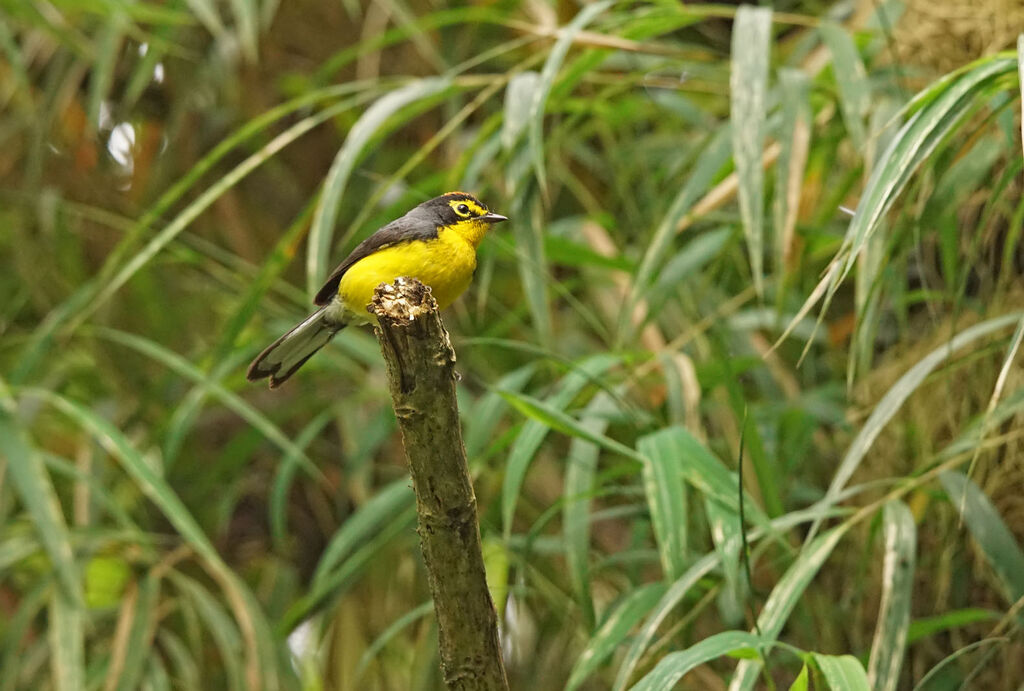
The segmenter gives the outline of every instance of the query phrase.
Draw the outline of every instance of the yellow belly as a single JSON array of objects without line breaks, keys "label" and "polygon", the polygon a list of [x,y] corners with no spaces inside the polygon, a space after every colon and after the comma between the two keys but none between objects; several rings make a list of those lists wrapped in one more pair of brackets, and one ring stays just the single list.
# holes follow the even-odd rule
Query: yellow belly
[{"label": "yellow belly", "polygon": [[343,276],[339,285],[339,298],[348,310],[358,316],[369,317],[366,309],[377,286],[382,283],[393,283],[396,278],[405,276],[416,278],[431,288],[433,296],[441,309],[445,308],[461,295],[469,285],[476,266],[476,251],[472,245],[452,230],[442,230],[437,239],[405,243],[380,250],[354,264]]}]

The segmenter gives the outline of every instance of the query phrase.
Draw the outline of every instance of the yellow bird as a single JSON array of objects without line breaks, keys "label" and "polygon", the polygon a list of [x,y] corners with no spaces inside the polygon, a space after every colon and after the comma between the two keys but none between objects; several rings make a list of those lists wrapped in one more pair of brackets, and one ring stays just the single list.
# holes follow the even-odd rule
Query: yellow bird
[{"label": "yellow bird", "polygon": [[367,309],[377,285],[394,282],[398,277],[416,278],[429,287],[440,308],[445,308],[461,295],[469,285],[476,266],[476,249],[492,224],[507,220],[505,216],[492,212],[472,195],[462,192],[450,192],[421,204],[368,237],[334,270],[316,296],[314,302],[320,308],[265,349],[249,366],[247,378],[251,381],[269,377],[271,389],[285,381],[340,330],[350,324],[365,323],[374,319]]}]

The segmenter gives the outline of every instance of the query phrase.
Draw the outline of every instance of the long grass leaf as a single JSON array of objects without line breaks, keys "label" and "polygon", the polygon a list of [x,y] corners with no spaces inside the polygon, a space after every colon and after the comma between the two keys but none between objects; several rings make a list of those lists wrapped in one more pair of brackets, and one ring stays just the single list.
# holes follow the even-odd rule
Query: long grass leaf
[{"label": "long grass leaf", "polygon": [[870,691],[878,688],[870,684],[863,667],[858,659],[851,655],[844,655],[838,656],[813,653],[814,659],[830,688],[834,691]]},{"label": "long grass leaf", "polygon": [[[567,566],[572,587],[588,628],[593,628],[595,621],[594,604],[591,596],[589,566],[591,507],[590,495],[594,490],[594,483],[600,447],[592,442],[579,438],[572,438],[567,456],[563,494],[564,498],[562,513]],[[594,435],[603,435],[609,423],[606,413],[615,406],[612,400],[605,392],[600,392],[588,404],[581,415],[580,424]]]},{"label": "long grass leaf", "polygon": [[525,71],[513,76],[506,87],[502,125],[500,139],[502,149],[508,152],[512,151],[529,123],[533,105],[534,94],[540,86],[540,74],[534,71]]},{"label": "long grass leaf", "polygon": [[[844,523],[817,538],[804,549],[773,589],[757,619],[758,628],[766,643],[775,641],[788,620],[793,609],[820,568],[850,527],[850,523]],[[744,659],[740,662],[729,686],[729,691],[749,690],[754,686],[763,663],[759,660]]]},{"label": "long grass leaf", "polygon": [[787,275],[793,260],[796,238],[795,234],[805,171],[810,147],[812,116],[809,94],[811,81],[801,69],[782,69],[779,73],[779,85],[782,101],[782,120],[779,137],[780,151],[777,161],[773,201],[775,248],[775,274],[781,278],[778,282],[780,299],[783,294]]},{"label": "long grass leaf", "polygon": [[402,479],[392,483],[380,491],[349,517],[331,539],[317,565],[312,582],[314,588],[324,585],[332,571],[356,549],[375,534],[390,520],[409,509],[414,504],[414,495],[407,479]]},{"label": "long grass leaf", "polygon": [[[505,476],[502,488],[502,516],[503,534],[506,540],[511,536],[512,523],[522,486],[529,466],[548,433],[550,426],[540,419],[529,419],[523,427],[512,446],[505,467]],[[618,363],[620,358],[610,355],[598,355],[583,361],[563,379],[558,391],[548,399],[547,404],[550,408],[561,409],[569,405],[580,393],[586,385]],[[517,392],[509,390],[497,392],[515,407],[515,400],[511,399]]]},{"label": "long grass leaf", "polygon": [[23,506],[30,516],[39,540],[50,559],[63,595],[71,606],[82,607],[83,601],[80,574],[75,561],[69,533],[57,493],[46,471],[42,455],[30,443],[21,427],[6,406],[0,406],[0,454],[3,458],[13,486]]},{"label": "long grass leaf", "polygon": [[972,535],[1003,583],[1008,601],[1012,603],[1024,597],[1024,552],[1005,522],[982,490],[973,482],[961,473],[953,471],[946,471],[940,474],[940,480],[950,500],[957,508]]},{"label": "long grass leaf", "polygon": [[673,688],[684,675],[699,665],[727,654],[756,649],[762,644],[761,638],[755,634],[739,631],[729,631],[710,636],[684,650],[672,653],[664,657],[649,674],[632,687],[631,691],[662,691]]},{"label": "long grass leaf", "polygon": [[1016,60],[1005,57],[993,57],[975,63],[971,68],[947,78],[917,98],[925,103],[900,130],[891,146],[873,170],[842,244],[848,252],[840,278],[845,277],[870,236],[919,166],[935,149],[947,134],[988,95],[994,83],[1016,71]]},{"label": "long grass leaf", "polygon": [[644,458],[642,470],[643,485],[653,525],[663,570],[666,580],[675,580],[681,576],[688,562],[688,521],[687,498],[682,468],[687,462],[679,435],[681,428],[669,428],[641,438],[637,443],[637,449]]},{"label": "long grass leaf", "polygon": [[310,295],[314,294],[327,274],[332,245],[334,227],[338,217],[342,198],[352,172],[363,151],[372,138],[378,134],[393,115],[410,104],[436,95],[450,88],[453,80],[446,77],[432,77],[414,81],[385,95],[371,105],[351,128],[345,141],[335,157],[323,185],[323,191],[314,214],[308,241],[306,262],[307,288]]},{"label": "long grass leaf", "polygon": [[866,143],[865,119],[868,113],[871,103],[870,85],[863,62],[857,52],[857,48],[850,34],[834,22],[824,21],[820,28],[822,37],[832,56],[833,70],[839,92],[839,105],[847,130],[856,149],[862,152]]},{"label": "long grass leaf", "polygon": [[[1016,323],[1024,314],[1012,313],[985,321],[963,330],[947,343],[932,351],[919,361],[894,384],[877,404],[860,431],[852,442],[834,475],[825,496],[820,502],[824,505],[834,503],[882,430],[896,414],[910,395],[920,386],[928,375],[960,349],[982,338]],[[812,536],[821,523],[815,523],[811,531]]]},{"label": "long grass leaf", "polygon": [[632,630],[637,623],[664,594],[666,587],[664,583],[651,583],[637,588],[628,593],[606,618],[599,629],[589,640],[586,647],[575,663],[566,686],[567,691],[575,691],[610,656]]},{"label": "long grass leaf", "polygon": [[549,53],[541,72],[539,83],[534,91],[530,112],[529,143],[530,156],[540,189],[544,193],[547,184],[543,150],[543,121],[548,99],[565,58],[577,34],[600,14],[609,8],[612,4],[609,0],[603,0],[585,6],[567,26],[559,32],[559,36]]},{"label": "long grass leaf", "polygon": [[739,183],[738,190],[739,206],[749,252],[754,285],[758,295],[763,296],[763,264],[764,246],[763,197],[764,177],[762,160],[764,145],[772,13],[771,8],[742,6],[737,10],[732,36],[732,61],[730,83],[731,104],[730,115],[734,159]]},{"label": "long grass leaf", "polygon": [[882,581],[882,598],[869,660],[868,673],[871,688],[880,691],[894,691],[897,687],[908,640],[914,583],[916,556],[916,527],[912,514],[905,504],[893,501],[885,505],[883,512],[883,531],[885,543],[885,551]]},{"label": "long grass leaf", "polygon": [[302,449],[296,446],[279,428],[242,398],[226,389],[223,385],[211,380],[188,360],[152,341],[130,333],[104,328],[98,328],[93,332],[103,338],[128,347],[166,366],[176,373],[203,387],[209,394],[258,430],[283,451],[293,457],[315,478],[323,480],[323,475]]},{"label": "long grass leaf", "polygon": [[61,589],[54,589],[51,595],[49,606],[49,624],[48,629],[51,651],[51,665],[54,684],[53,688],[57,691],[77,691],[86,688],[84,613],[83,604],[69,600]]}]

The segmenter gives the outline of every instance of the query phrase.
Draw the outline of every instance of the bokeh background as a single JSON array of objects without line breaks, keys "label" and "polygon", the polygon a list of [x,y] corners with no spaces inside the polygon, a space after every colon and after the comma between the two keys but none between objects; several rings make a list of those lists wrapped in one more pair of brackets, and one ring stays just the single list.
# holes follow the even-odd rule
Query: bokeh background
[{"label": "bokeh background", "polygon": [[511,219],[485,240],[472,289],[444,315],[458,354],[464,433],[512,688],[551,689],[697,688],[824,688],[1019,689],[1024,677],[1024,426],[1021,98],[1016,47],[1024,6],[1014,0],[786,1],[764,6],[526,0],[451,5],[433,0],[12,1],[0,11],[0,689],[440,689],[435,630],[416,534],[412,496],[373,332],[350,328],[276,392],[244,381],[247,361],[311,309],[310,297],[330,268],[367,234],[421,201],[454,188],[473,192]]}]

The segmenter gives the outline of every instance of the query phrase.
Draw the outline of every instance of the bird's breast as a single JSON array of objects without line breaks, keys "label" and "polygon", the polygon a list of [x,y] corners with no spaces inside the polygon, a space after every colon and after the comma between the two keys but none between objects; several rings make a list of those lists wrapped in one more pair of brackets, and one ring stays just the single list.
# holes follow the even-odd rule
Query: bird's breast
[{"label": "bird's breast", "polygon": [[377,251],[350,267],[339,282],[339,298],[350,311],[364,315],[376,288],[381,283],[392,283],[396,278],[404,276],[416,278],[431,287],[432,293],[441,308],[445,308],[461,295],[468,286],[476,266],[476,248],[453,230],[441,229],[437,238],[400,243]]}]

